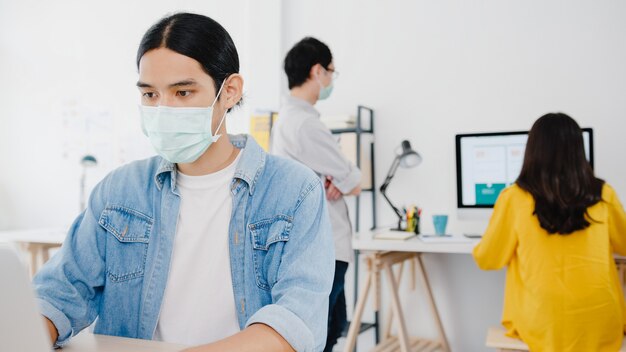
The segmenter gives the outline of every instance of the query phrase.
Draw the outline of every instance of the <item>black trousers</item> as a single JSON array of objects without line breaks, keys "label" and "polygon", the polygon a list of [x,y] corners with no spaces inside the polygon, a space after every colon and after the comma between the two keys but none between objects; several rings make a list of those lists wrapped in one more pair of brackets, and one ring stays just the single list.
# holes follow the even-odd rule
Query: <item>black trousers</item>
[{"label": "black trousers", "polygon": [[323,352],[330,352],[339,339],[347,324],[347,318],[345,294],[344,288],[345,280],[345,276],[348,266],[348,262],[336,261],[335,266],[335,272],[333,284],[329,299],[328,331],[327,336],[327,341]]}]

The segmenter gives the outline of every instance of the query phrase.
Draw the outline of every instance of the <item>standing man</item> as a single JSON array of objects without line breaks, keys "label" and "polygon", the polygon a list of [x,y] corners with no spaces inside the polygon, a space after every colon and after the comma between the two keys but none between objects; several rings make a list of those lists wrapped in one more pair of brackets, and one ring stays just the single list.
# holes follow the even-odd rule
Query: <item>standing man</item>
[{"label": "standing man", "polygon": [[284,67],[288,80],[290,94],[286,96],[279,111],[279,118],[272,130],[270,149],[271,153],[298,161],[315,171],[324,181],[335,246],[336,258],[335,275],[329,302],[328,336],[325,351],[331,351],[347,324],[344,284],[345,274],[349,263],[353,257],[351,245],[352,229],[347,206],[343,198],[347,195],[360,195],[361,171],[343,155],[337,142],[329,130],[320,120],[320,114],[314,107],[317,101],[329,98],[333,88],[333,79],[337,77],[330,49],[325,44],[314,38],[306,37],[299,42],[288,52],[284,62]]}]

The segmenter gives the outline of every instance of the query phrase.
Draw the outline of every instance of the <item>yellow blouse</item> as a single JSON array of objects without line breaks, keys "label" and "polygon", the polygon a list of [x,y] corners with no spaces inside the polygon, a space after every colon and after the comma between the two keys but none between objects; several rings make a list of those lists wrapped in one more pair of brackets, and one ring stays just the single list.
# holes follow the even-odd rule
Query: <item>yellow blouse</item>
[{"label": "yellow blouse", "polygon": [[537,217],[533,215],[534,201],[533,196],[516,185],[507,188],[500,194],[487,230],[479,244],[473,250],[474,259],[482,270],[493,270],[508,266],[506,279],[502,323],[507,329],[507,335],[520,338],[527,343],[531,351],[595,351],[619,351],[626,326],[626,308],[623,292],[619,282],[613,254],[626,255],[626,215],[623,207],[613,189],[605,183],[602,192],[602,201],[588,209],[591,226],[568,235],[549,234],[541,228]]}]

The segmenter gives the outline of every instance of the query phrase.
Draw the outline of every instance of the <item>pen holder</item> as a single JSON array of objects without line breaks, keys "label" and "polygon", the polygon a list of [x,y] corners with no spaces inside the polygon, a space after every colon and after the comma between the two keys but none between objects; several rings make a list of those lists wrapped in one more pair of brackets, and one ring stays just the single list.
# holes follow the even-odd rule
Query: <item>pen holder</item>
[{"label": "pen holder", "polygon": [[419,224],[420,226],[420,219],[417,217],[416,219],[415,217],[413,218],[408,219],[406,229],[407,232],[415,232],[413,233],[418,234],[420,233],[420,229]]}]

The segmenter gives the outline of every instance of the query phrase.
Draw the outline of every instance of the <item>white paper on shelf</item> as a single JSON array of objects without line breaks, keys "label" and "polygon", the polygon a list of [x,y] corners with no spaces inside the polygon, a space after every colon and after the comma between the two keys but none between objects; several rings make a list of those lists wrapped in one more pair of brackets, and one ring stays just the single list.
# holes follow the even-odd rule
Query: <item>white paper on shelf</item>
[{"label": "white paper on shelf", "polygon": [[374,239],[395,240],[405,240],[413,237],[416,235],[412,232],[402,231],[385,231],[387,232],[383,232],[379,233],[373,235]]}]

